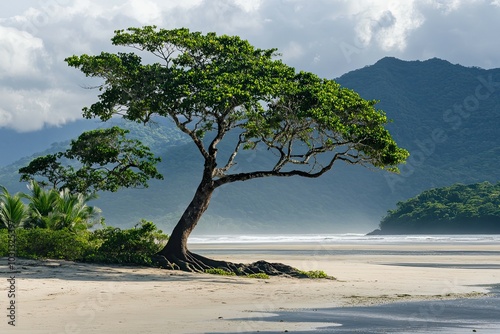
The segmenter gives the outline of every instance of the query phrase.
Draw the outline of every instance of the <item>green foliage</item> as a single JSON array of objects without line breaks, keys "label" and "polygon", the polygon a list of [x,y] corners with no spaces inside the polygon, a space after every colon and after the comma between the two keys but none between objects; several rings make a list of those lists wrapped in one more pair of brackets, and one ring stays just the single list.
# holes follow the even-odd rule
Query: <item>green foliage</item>
[{"label": "green foliage", "polygon": [[270,278],[268,274],[262,273],[256,273],[252,274],[249,274],[245,276],[249,278],[264,279],[268,279]]},{"label": "green foliage", "polygon": [[4,228],[0,228],[0,257],[7,256],[8,256],[9,252],[8,246],[9,247],[8,243],[9,237],[9,233],[8,229]]},{"label": "green foliage", "polygon": [[133,264],[152,265],[151,256],[160,251],[166,243],[168,237],[152,223],[143,220],[133,228],[123,230],[118,228],[110,227],[94,231],[90,237],[90,241],[98,245],[95,253],[88,255],[85,260],[92,262],[111,263],[122,263]]},{"label": "green foliage", "polygon": [[29,200],[30,218],[25,225],[25,228],[48,228],[56,225],[54,213],[58,205],[58,203],[61,199],[59,192],[54,189],[45,190],[37,181],[31,181],[29,187],[31,194],[24,196]]},{"label": "green foliage", "polygon": [[326,278],[330,278],[325,272],[320,270],[315,270],[317,271],[301,271],[299,272],[309,278],[315,279]]},{"label": "green foliage", "polygon": [[[118,228],[108,227],[90,232],[89,228],[102,221],[99,216],[100,210],[95,207],[88,206],[85,202],[97,196],[72,193],[66,189],[59,192],[54,189],[45,190],[35,181],[31,181],[30,185],[31,195],[20,194],[12,195],[3,187],[0,196],[0,219],[4,228],[0,228],[0,257],[8,254],[7,243],[8,229],[17,229],[16,238],[17,256],[31,258],[49,258],[110,263],[123,263],[151,265],[151,256],[161,250],[169,238],[151,222],[143,220],[133,228],[124,230]],[[30,201],[27,206],[21,200],[23,196]],[[25,221],[29,222],[23,227]]]},{"label": "green foliage", "polygon": [[40,258],[61,259],[74,261],[84,259],[86,255],[93,251],[95,246],[90,241],[90,232],[87,231],[77,234],[67,229],[55,230],[40,228],[17,230],[16,247],[17,245],[17,256],[22,257],[38,259]]},{"label": "green foliage", "polygon": [[[329,170],[335,161],[340,160],[353,164],[369,164],[394,171],[409,156],[407,151],[398,147],[384,127],[387,121],[384,113],[374,108],[375,101],[366,101],[353,91],[341,87],[332,80],[322,79],[311,73],[296,73],[294,69],[273,58],[277,55],[275,49],[261,50],[236,36],[218,36],[214,33],[202,34],[184,28],[169,30],[149,26],[116,31],[112,41],[114,45],[126,46],[158,56],[160,63],[144,63],[137,53],[103,53],[95,56],[83,55],[66,58],[68,65],[80,69],[86,76],[103,78],[99,101],[83,109],[86,118],[97,117],[105,121],[118,113],[130,120],[146,124],[155,114],[172,120],[180,130],[189,135],[212,170],[211,174],[220,179],[216,185],[258,177],[298,175],[316,177]],[[240,149],[257,149],[262,146],[273,151],[278,158],[272,169],[264,173],[228,174]],[[217,145],[229,131],[239,133],[229,160],[216,163]],[[323,166],[313,157],[328,152],[328,162]],[[297,170],[285,171],[284,166],[294,166]],[[204,141],[210,132],[213,137]]]},{"label": "green foliage", "polygon": [[494,185],[488,182],[467,185],[457,184],[448,187],[431,189],[423,192],[417,196],[406,201],[397,203],[397,209],[389,210],[387,215],[382,220],[380,224],[383,233],[425,233],[429,232],[450,233],[500,233],[500,182]]},{"label": "green foliage", "polygon": [[[338,153],[337,158],[351,163],[368,162],[375,166],[397,172],[397,164],[401,163],[408,157],[408,151],[398,148],[388,132],[382,126],[388,122],[384,112],[374,108],[377,101],[370,101],[362,99],[358,94],[353,91],[342,87],[333,80],[322,79],[311,73],[300,72],[290,79],[288,85],[281,94],[276,102],[269,103],[269,108],[263,111],[261,107],[251,111],[248,115],[250,121],[246,124],[248,131],[244,134],[247,142],[256,144],[262,140],[285,156],[282,160],[283,164],[290,163],[294,164],[307,163],[309,157],[332,151]],[[292,157],[292,150],[289,144],[298,145],[305,154]]]},{"label": "green foliage", "polygon": [[64,154],[60,152],[55,154],[50,154],[33,159],[28,165],[19,169],[19,173],[21,174],[20,181],[29,181],[34,180],[35,175],[42,178],[38,182],[43,186],[50,185],[54,188],[57,188],[59,184],[64,184],[70,177],[71,168],[64,168],[59,160]]},{"label": "green foliage", "polygon": [[98,197],[94,194],[90,195],[84,195],[80,193],[73,193],[66,189],[59,191],[52,189],[43,189],[37,182],[32,180],[29,186],[31,194],[22,196],[29,200],[28,208],[29,206],[30,217],[27,221],[25,228],[48,228],[54,230],[67,229],[74,232],[85,231],[89,228],[101,222],[100,213],[100,209],[94,206],[88,206],[87,202]]},{"label": "green foliage", "polygon": [[[42,258],[61,259],[75,261],[122,264],[128,264],[151,265],[151,256],[158,252],[167,241],[168,236],[164,234],[151,222],[143,221],[134,228],[125,230],[109,227],[91,232],[87,231],[74,232],[67,229],[51,230],[46,228],[18,229],[16,233],[16,240],[17,256],[21,257],[38,259]],[[8,233],[7,229],[0,229],[0,257],[8,254],[7,243]]]},{"label": "green foliage", "polygon": [[[204,169],[199,189],[207,190],[197,192],[198,200],[224,184],[272,176],[282,177],[297,176],[316,178],[329,171],[338,160],[351,164],[370,165],[395,172],[408,156],[408,152],[398,147],[385,127],[387,119],[383,112],[375,108],[376,101],[367,101],[351,90],[343,88],[332,80],[322,79],[311,73],[300,72],[276,59],[276,49],[259,49],[237,36],[218,35],[214,33],[191,32],[185,28],[168,30],[150,26],[116,31],[112,41],[114,45],[132,47],[133,53],[114,53],[103,52],[98,55],[74,55],[65,60],[69,65],[82,71],[86,76],[100,78],[98,101],[82,110],[84,117],[107,121],[117,114],[131,121],[145,124],[158,116],[167,118],[192,140],[204,160],[201,165]],[[264,152],[271,151],[274,155],[274,164],[265,168],[254,166],[252,171],[244,172],[233,169],[241,158],[240,149]],[[219,143],[231,140],[232,153],[219,154]],[[202,212],[182,216],[194,218],[180,226],[195,226]],[[142,61],[141,52],[156,56],[159,62]],[[205,204],[187,209],[191,210],[206,210],[210,195]],[[78,179],[89,179],[87,175]]]},{"label": "green foliage", "polygon": [[211,268],[209,269],[205,269],[205,273],[216,275],[229,276],[234,276],[237,275],[233,272],[224,270],[225,269],[215,268]]},{"label": "green foliage", "polygon": [[100,215],[100,209],[86,204],[89,200],[95,198],[95,195],[84,195],[80,193],[72,193],[67,189],[65,189],[60,192],[60,196],[53,213],[53,219],[50,221],[54,223],[48,228],[57,229],[62,229],[66,228],[72,231],[78,232],[79,231],[85,231],[89,228],[101,222]]},{"label": "green foliage", "polygon": [[[161,179],[162,175],[158,172],[155,166],[160,160],[151,153],[148,147],[144,146],[139,140],[126,138],[127,131],[115,126],[110,128],[93,130],[82,133],[77,139],[71,141],[70,148],[65,151],[36,158],[26,166],[19,169],[22,181],[29,181],[39,177],[42,184],[49,184],[54,188],[69,189],[73,192],[86,193],[93,193],[97,191],[116,191],[121,187],[147,187],[147,182],[150,178]],[[67,161],[74,161],[73,165]]]},{"label": "green foliage", "polygon": [[3,228],[11,229],[15,229],[23,227],[24,222],[28,219],[28,210],[25,204],[21,200],[21,196],[18,194],[12,195],[8,192],[6,188],[1,187],[2,192],[0,195],[0,220],[2,223],[0,226]]}]

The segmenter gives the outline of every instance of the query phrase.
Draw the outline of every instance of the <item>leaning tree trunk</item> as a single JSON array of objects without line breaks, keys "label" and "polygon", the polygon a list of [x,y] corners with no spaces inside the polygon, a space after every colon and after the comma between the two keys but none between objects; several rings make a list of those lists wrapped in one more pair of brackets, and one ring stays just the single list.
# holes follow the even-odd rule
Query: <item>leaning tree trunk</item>
[{"label": "leaning tree trunk", "polygon": [[192,272],[204,272],[208,269],[219,269],[239,275],[244,275],[262,273],[269,275],[282,275],[302,278],[307,276],[302,272],[292,267],[279,263],[269,263],[264,261],[260,261],[249,264],[241,264],[224,261],[219,261],[207,258],[191,252],[187,249],[187,241],[189,236],[208,207],[214,188],[212,178],[208,179],[204,178],[198,187],[192,200],[175,227],[165,247],[157,254],[153,257],[153,261],[162,267],[168,269],[182,270]]},{"label": "leaning tree trunk", "polygon": [[168,268],[192,271],[203,271],[211,266],[197,259],[198,256],[188,251],[187,246],[187,241],[189,236],[208,207],[214,189],[212,180],[203,179],[198,187],[192,200],[186,209],[172,232],[166,245],[157,255],[157,260],[159,260],[160,264]]}]

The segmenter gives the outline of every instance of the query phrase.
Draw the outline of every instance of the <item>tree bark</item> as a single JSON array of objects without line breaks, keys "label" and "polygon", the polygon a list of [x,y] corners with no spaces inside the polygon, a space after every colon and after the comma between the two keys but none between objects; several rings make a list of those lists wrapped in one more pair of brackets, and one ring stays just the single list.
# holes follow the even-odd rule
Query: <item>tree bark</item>
[{"label": "tree bark", "polygon": [[189,252],[187,248],[187,241],[189,236],[208,207],[214,189],[212,180],[204,178],[198,187],[192,200],[186,209],[172,232],[166,245],[158,254],[163,256],[168,259],[173,256],[181,260],[185,261],[189,259]]}]

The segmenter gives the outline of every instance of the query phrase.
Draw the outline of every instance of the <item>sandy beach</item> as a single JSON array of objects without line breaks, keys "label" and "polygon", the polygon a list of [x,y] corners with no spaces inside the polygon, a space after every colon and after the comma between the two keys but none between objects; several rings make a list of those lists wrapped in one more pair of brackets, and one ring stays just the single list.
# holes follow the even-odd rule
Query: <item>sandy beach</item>
[{"label": "sandy beach", "polygon": [[0,273],[4,287],[0,299],[0,308],[3,312],[0,332],[27,333],[219,333],[296,332],[333,325],[327,321],[278,321],[262,321],[281,312],[299,311],[338,307],[369,306],[398,302],[430,300],[451,300],[461,298],[487,298],[489,286],[500,283],[500,251],[497,244],[433,244],[389,245],[379,244],[365,245],[353,244],[329,245],[309,243],[305,244],[193,244],[190,249],[206,256],[238,262],[251,262],[263,259],[272,262],[282,262],[304,270],[322,270],[336,278],[331,280],[295,279],[275,277],[265,280],[189,273],[142,267],[95,265],[52,260],[40,261],[18,259],[16,265],[16,327],[8,324],[7,278],[11,275],[6,258],[0,258]]}]

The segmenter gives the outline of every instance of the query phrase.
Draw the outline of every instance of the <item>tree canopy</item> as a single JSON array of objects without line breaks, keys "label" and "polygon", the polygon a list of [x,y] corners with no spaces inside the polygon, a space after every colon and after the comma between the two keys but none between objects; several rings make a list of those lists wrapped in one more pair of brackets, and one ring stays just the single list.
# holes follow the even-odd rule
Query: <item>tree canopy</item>
[{"label": "tree canopy", "polygon": [[[189,252],[187,248],[187,238],[207,208],[214,190],[228,183],[272,176],[283,177],[291,176],[318,177],[330,170],[336,162],[341,161],[351,164],[369,165],[395,172],[408,156],[408,152],[398,146],[384,126],[388,121],[384,112],[375,108],[376,101],[363,99],[352,90],[342,87],[333,80],[320,78],[313,73],[299,72],[277,59],[276,49],[259,49],[239,37],[208,33],[192,32],[185,28],[169,30],[148,26],[116,31],[112,41],[113,45],[131,47],[135,52],[103,53],[93,56],[83,55],[66,58],[69,65],[79,69],[87,76],[101,78],[99,101],[83,109],[84,118],[98,117],[105,122],[115,115],[140,123],[147,123],[158,116],[168,118],[193,141],[204,160],[203,176],[193,199],[180,219],[164,249],[160,252],[164,266],[192,270],[202,270],[223,266],[235,271],[235,267],[225,262],[210,260]],[[257,166],[255,170],[243,171],[235,169],[241,149],[256,150],[262,149],[273,152],[276,158],[271,167]],[[218,155],[218,146],[221,141],[234,139],[232,152]],[[152,54],[158,62],[150,62]],[[143,59],[139,54],[148,56]]]},{"label": "tree canopy", "polygon": [[[383,126],[387,121],[385,114],[374,108],[376,101],[367,101],[351,90],[343,88],[332,80],[322,79],[311,73],[299,72],[275,59],[276,49],[264,50],[254,48],[250,43],[235,36],[218,36],[214,33],[202,34],[184,29],[164,30],[149,26],[116,31],[112,44],[132,47],[141,51],[149,51],[159,59],[160,63],[143,63],[141,57],[134,53],[102,53],[96,56],[74,56],[66,59],[69,65],[78,68],[88,76],[104,78],[104,83],[98,88],[103,92],[92,106],[84,109],[84,117],[98,117],[105,121],[117,114],[134,121],[146,123],[155,115],[170,117],[179,128],[190,136],[205,159],[213,159],[216,146],[226,133],[232,130],[239,130],[241,134],[234,153],[238,153],[240,148],[255,148],[260,144],[277,152],[279,157],[273,169],[261,176],[305,174],[294,171],[282,172],[286,164],[315,166],[312,158],[320,153],[334,152],[332,161],[341,160],[353,163],[368,163],[393,170],[407,157],[407,151],[398,147]],[[213,171],[221,179],[235,161],[231,160]],[[214,137],[208,146],[202,140],[207,132],[216,132]],[[228,182],[231,178],[225,178],[219,184]]]},{"label": "tree canopy", "polygon": [[127,131],[115,126],[110,128],[93,130],[82,133],[77,139],[71,141],[70,146],[66,151],[39,157],[34,159],[26,166],[19,169],[21,176],[21,181],[28,181],[37,179],[43,185],[49,185],[56,189],[67,189],[75,193],[94,193],[101,190],[110,191],[115,191],[122,187],[147,187],[147,181],[151,178],[161,179],[162,175],[156,170],[156,163],[161,160],[154,156],[149,149],[139,141],[126,138]]}]

